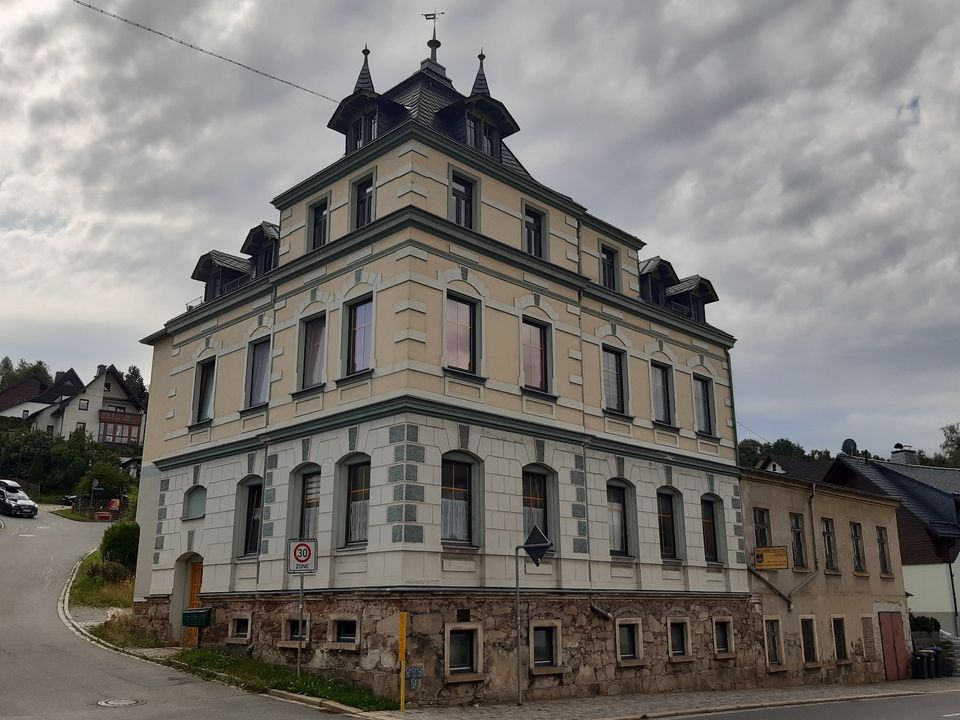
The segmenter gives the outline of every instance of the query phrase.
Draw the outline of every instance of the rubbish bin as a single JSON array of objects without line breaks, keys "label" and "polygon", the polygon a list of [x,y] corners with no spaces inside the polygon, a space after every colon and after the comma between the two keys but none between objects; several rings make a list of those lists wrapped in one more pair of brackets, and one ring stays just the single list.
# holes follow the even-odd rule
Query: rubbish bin
[{"label": "rubbish bin", "polygon": [[932,649],[934,656],[934,661],[935,677],[944,677],[946,673],[945,653],[943,648],[935,645]]},{"label": "rubbish bin", "polygon": [[916,651],[911,654],[911,677],[915,679],[927,679],[926,667],[923,655],[918,651]]},{"label": "rubbish bin", "polygon": [[931,678],[935,677],[934,672],[935,671],[934,664],[934,654],[932,650],[926,649],[919,651],[924,660],[925,672],[924,678]]}]

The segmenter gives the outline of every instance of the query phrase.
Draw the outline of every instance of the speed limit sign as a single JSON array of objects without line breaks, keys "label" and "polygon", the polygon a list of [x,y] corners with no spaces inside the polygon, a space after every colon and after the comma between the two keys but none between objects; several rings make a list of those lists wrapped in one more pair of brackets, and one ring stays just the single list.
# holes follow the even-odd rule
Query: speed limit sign
[{"label": "speed limit sign", "polygon": [[303,574],[316,573],[318,568],[317,555],[317,539],[291,539],[288,543],[288,557],[287,572],[290,574]]}]

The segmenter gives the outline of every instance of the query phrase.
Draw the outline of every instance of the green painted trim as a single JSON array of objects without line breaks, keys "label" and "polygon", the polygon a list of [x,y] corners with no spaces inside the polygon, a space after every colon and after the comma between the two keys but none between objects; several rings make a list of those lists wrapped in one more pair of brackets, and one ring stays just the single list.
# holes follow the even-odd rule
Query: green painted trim
[{"label": "green painted trim", "polygon": [[568,430],[473,409],[422,398],[401,397],[385,401],[374,401],[367,405],[348,409],[319,418],[263,432],[252,438],[223,444],[152,461],[160,470],[165,470],[229,456],[273,444],[340,429],[394,415],[408,413],[433,416],[440,419],[487,427],[545,439],[579,445],[629,457],[739,478],[739,467],[703,459],[688,457],[598,437],[582,432]]}]

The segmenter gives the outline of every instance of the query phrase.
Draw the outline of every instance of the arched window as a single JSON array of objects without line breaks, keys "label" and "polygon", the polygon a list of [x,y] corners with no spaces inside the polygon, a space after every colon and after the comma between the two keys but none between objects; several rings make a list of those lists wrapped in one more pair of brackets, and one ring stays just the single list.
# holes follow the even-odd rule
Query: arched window
[{"label": "arched window", "polygon": [[528,535],[535,525],[550,539],[554,542],[556,548],[559,544],[559,517],[556,481],[555,475],[544,466],[530,465],[523,468],[522,477],[523,517],[523,526],[524,538]]},{"label": "arched window", "polygon": [[607,498],[610,550],[611,556],[636,556],[638,547],[638,537],[636,521],[636,500],[633,486],[627,481],[617,478],[607,482]]},{"label": "arched window", "polygon": [[658,489],[657,496],[658,519],[661,556],[663,560],[679,560],[683,558],[684,552],[684,537],[682,520],[683,514],[683,506],[682,495],[674,488],[667,485]]},{"label": "arched window", "polygon": [[255,555],[259,554],[263,506],[263,480],[258,476],[251,476],[238,484],[237,491],[235,521],[235,540],[236,554],[240,556]]},{"label": "arched window", "polygon": [[340,462],[337,469],[337,516],[341,519],[337,524],[338,546],[343,547],[347,545],[362,545],[368,541],[368,523],[370,499],[370,478],[371,464],[369,455],[357,453]]},{"label": "arched window", "polygon": [[482,487],[483,487],[481,465],[473,457],[464,453],[452,452],[443,456],[441,478],[441,540],[445,543],[467,544],[479,547],[481,543],[483,523]]},{"label": "arched window", "polygon": [[708,493],[701,496],[701,512],[705,561],[710,562],[725,562],[725,538],[723,508],[723,502],[718,496]]},{"label": "arched window", "polygon": [[320,467],[312,462],[298,467],[291,475],[288,497],[288,532],[290,537],[301,538],[317,538],[317,532],[319,521],[321,482]]},{"label": "arched window", "polygon": [[182,519],[187,520],[200,518],[205,515],[205,510],[207,494],[206,488],[200,485],[189,488],[184,495]]}]

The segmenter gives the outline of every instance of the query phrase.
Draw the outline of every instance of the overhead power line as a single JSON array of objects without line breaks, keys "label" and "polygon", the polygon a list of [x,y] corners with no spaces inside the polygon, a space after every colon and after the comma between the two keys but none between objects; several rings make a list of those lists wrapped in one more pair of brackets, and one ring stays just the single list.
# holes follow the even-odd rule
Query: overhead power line
[{"label": "overhead power line", "polygon": [[162,37],[190,49],[226,62],[259,75],[321,98],[339,104],[338,100],[310,89],[226,57],[170,35],[100,8],[81,0],[71,0],[77,4],[134,27]]},{"label": "overhead power line", "polygon": [[768,444],[773,444],[769,440],[753,430],[738,420],[737,424],[749,432],[754,435]]}]

